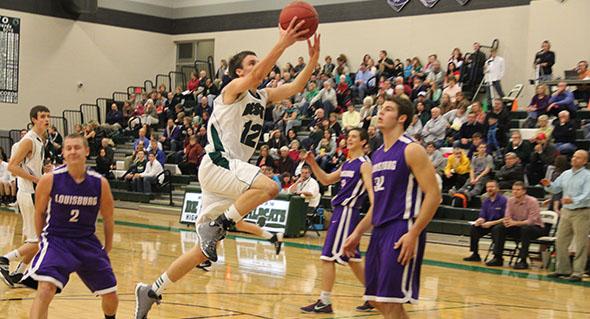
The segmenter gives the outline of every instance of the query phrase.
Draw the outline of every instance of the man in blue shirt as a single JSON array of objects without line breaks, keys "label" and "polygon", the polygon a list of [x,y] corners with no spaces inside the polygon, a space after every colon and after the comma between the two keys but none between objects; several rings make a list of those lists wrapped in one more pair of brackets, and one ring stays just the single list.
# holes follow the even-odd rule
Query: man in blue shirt
[{"label": "man in blue shirt", "polygon": [[498,224],[502,223],[507,204],[507,198],[500,193],[499,190],[498,182],[494,180],[489,180],[486,184],[486,191],[487,197],[482,204],[479,216],[472,224],[470,238],[470,249],[472,255],[463,259],[465,261],[481,261],[481,258],[478,252],[479,246],[479,239],[485,235],[491,232],[492,227]]},{"label": "man in blue shirt", "polygon": [[556,92],[552,95],[549,101],[549,105],[547,109],[547,114],[550,115],[557,116],[561,111],[565,110],[569,112],[573,117],[578,107],[575,104],[574,94],[567,90],[567,83],[562,81],[558,83],[558,88]]},{"label": "man in blue shirt", "polygon": [[355,82],[353,86],[353,90],[361,102],[364,98],[368,89],[375,86],[375,77],[374,79],[375,74],[369,69],[368,69],[366,64],[362,63],[359,68],[358,72],[356,74],[355,78]]},{"label": "man in blue shirt", "polygon": [[[588,161],[588,152],[584,150],[578,150],[574,154],[571,160],[572,168],[565,171],[553,182],[543,178],[540,182],[548,192],[557,193],[563,192],[563,196],[561,201],[563,206],[560,212],[560,220],[558,226],[556,237],[556,247],[557,259],[556,272],[549,274],[548,277],[557,278],[566,276],[568,280],[576,282],[581,281],[586,266],[588,253],[587,249],[588,237],[590,233],[590,171],[584,168]],[[573,267],[573,272],[568,249],[573,239],[576,249]]]}]

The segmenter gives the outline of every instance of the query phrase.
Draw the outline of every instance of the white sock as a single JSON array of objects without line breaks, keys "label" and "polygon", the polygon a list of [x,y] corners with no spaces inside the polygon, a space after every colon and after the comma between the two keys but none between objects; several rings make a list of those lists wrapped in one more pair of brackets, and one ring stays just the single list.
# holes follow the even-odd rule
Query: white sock
[{"label": "white sock", "polygon": [[270,232],[263,230],[261,236],[262,237],[266,239],[271,239],[273,236]]},{"label": "white sock", "polygon": [[19,274],[23,274],[28,267],[28,265],[21,261],[17,266],[15,273]]},{"label": "white sock", "polygon": [[320,299],[323,304],[327,305],[331,304],[331,292],[325,291],[321,291],[320,295]]},{"label": "white sock", "polygon": [[242,217],[237,210],[233,204],[224,212],[225,217],[229,219],[234,221],[235,223],[239,222],[242,218]]},{"label": "white sock", "polygon": [[18,250],[14,250],[3,256],[3,257],[7,258],[9,261],[13,261],[18,259],[22,257],[21,256]]},{"label": "white sock", "polygon": [[159,296],[168,285],[172,283],[167,274],[163,273],[153,284],[152,286],[152,290]]}]

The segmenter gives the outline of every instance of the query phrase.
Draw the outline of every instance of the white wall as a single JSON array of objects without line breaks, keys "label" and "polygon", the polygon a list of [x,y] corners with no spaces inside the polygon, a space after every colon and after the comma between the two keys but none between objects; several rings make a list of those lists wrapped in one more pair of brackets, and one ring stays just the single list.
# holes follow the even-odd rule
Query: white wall
[{"label": "white wall", "polygon": [[[134,30],[43,16],[7,10],[0,10],[0,15],[4,15],[21,18],[20,64],[19,79],[19,97],[18,104],[8,104],[0,103],[0,129],[20,128],[27,124],[29,108],[38,104],[48,105],[53,114],[60,115],[64,109],[77,109],[81,103],[93,103],[99,97],[109,97],[113,91],[125,91],[129,85],[142,85],[145,80],[154,78],[156,74],[174,70],[175,60],[175,46],[169,35]],[[76,88],[79,81],[85,83],[82,89]]]}]

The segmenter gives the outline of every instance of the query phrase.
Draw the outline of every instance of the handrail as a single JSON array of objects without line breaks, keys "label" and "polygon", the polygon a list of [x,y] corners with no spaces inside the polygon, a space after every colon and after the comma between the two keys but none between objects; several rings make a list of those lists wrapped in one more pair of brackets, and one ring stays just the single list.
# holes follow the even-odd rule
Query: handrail
[{"label": "handrail", "polygon": [[[83,123],[82,120],[83,116],[81,111],[75,110],[65,110],[62,112],[62,116],[66,121],[67,126],[67,130],[69,133],[74,132],[74,125]],[[74,118],[77,114],[78,118]]]},{"label": "handrail", "polygon": [[80,104],[79,108],[81,113],[82,113],[82,123],[84,123],[88,122],[92,120],[96,120],[99,124],[100,122],[100,110],[97,104]]},{"label": "handrail", "polygon": [[[167,81],[168,85],[170,84],[171,80],[170,81],[170,76],[167,74],[157,74],[155,80],[155,87],[158,87],[160,83],[159,81],[158,83],[158,79],[163,77],[167,78]],[[164,84],[166,84],[165,82]]]},{"label": "handrail", "polygon": [[[186,83],[187,83],[185,74],[183,72],[175,71],[171,71],[168,73],[169,83],[169,88],[173,87],[172,86],[172,75],[175,75],[175,81],[176,79],[176,75],[181,75],[182,85],[186,85]],[[174,84],[176,84],[175,82]]]}]

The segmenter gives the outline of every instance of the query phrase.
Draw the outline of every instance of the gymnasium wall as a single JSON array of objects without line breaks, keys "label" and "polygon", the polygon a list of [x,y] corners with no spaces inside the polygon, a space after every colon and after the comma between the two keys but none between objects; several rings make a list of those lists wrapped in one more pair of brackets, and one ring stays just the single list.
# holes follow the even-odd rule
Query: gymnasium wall
[{"label": "gymnasium wall", "polygon": [[[77,109],[81,103],[94,103],[97,97],[109,97],[113,91],[125,91],[129,85],[142,85],[145,80],[154,78],[157,73],[166,73],[174,69],[175,57],[175,46],[169,35],[50,17],[0,9],[0,15],[21,18],[19,93],[18,104],[8,104],[0,103],[0,129],[20,128],[26,126],[30,107],[39,104],[48,105],[53,114],[61,116],[63,109]],[[80,90],[77,86],[78,82],[85,83]]]}]

